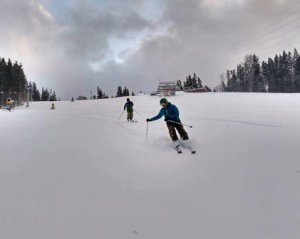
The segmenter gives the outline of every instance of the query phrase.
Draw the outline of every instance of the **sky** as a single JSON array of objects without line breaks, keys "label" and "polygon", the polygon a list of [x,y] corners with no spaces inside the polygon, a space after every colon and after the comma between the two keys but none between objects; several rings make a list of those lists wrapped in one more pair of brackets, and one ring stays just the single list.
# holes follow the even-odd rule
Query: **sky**
[{"label": "sky", "polygon": [[110,96],[115,95],[118,86],[125,86],[136,93],[142,91],[147,93],[156,90],[159,80],[168,81],[184,80],[188,74],[196,73],[206,85],[213,88],[220,83],[220,75],[240,63],[247,54],[257,54],[261,61],[280,53],[284,50],[291,51],[295,48],[300,49],[300,2],[295,0],[157,0],[32,0],[0,0],[0,22],[1,26],[0,49],[0,57],[22,63],[28,81],[35,81],[39,87],[47,87],[55,90],[59,98],[69,99],[73,96],[95,94],[97,85]]}]

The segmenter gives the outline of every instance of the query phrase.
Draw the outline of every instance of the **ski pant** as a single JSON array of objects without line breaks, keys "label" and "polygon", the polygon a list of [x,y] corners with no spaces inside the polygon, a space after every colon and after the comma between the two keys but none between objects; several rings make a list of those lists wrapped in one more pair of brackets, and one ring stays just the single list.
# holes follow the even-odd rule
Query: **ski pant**
[{"label": "ski pant", "polygon": [[167,122],[167,126],[169,131],[170,136],[173,142],[174,141],[178,140],[178,135],[177,137],[176,130],[177,130],[180,136],[183,140],[188,140],[189,138],[187,133],[184,128],[182,124],[180,123],[176,124],[178,123]]},{"label": "ski pant", "polygon": [[127,112],[127,119],[128,121],[132,121],[133,119],[133,112]]}]

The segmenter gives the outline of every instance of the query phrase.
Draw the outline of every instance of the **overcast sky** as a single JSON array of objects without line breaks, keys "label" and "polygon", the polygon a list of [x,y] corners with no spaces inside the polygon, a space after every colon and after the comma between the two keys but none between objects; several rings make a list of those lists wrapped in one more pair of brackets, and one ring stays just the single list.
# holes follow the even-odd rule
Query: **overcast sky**
[{"label": "overcast sky", "polygon": [[247,54],[256,53],[262,61],[284,50],[291,51],[296,47],[300,52],[300,0],[135,0],[0,0],[0,22],[1,26],[0,45],[0,57],[22,63],[28,80],[36,82],[39,87],[46,86],[55,90],[59,97],[66,99],[80,95],[90,96],[91,89],[94,94],[97,85],[110,95],[115,94],[118,86],[126,86],[137,93],[141,90],[145,92],[150,92],[156,90],[159,79],[169,81],[180,79],[184,80],[187,75],[196,72],[205,84],[213,88],[220,82],[220,75],[230,68],[235,68]]}]

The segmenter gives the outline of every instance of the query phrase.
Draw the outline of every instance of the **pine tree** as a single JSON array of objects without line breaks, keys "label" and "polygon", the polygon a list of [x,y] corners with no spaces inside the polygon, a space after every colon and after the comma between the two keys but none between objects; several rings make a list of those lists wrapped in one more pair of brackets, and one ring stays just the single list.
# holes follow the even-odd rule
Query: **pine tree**
[{"label": "pine tree", "polygon": [[199,76],[197,82],[197,87],[200,88],[202,88],[203,87],[202,82]]},{"label": "pine tree", "polygon": [[122,87],[120,86],[118,86],[117,91],[116,97],[121,97],[122,95]]},{"label": "pine tree", "polygon": [[176,83],[177,87],[181,90],[186,89],[192,89],[201,88],[203,87],[201,79],[195,74],[197,73],[193,73],[193,77],[190,75],[187,76],[185,81],[183,81],[183,86],[182,83],[179,79]]},{"label": "pine tree", "polygon": [[25,87],[27,84],[28,83],[24,72],[22,64],[20,64],[19,67],[18,78],[19,76],[18,83],[18,88],[19,92],[24,92],[25,88]]},{"label": "pine tree", "polygon": [[232,71],[227,71],[227,91],[230,92],[237,92],[238,90],[238,80],[235,70],[230,70]]},{"label": "pine tree", "polygon": [[56,95],[55,91],[50,90],[49,96],[49,100],[52,101],[57,101]]},{"label": "pine tree", "polygon": [[288,52],[288,60],[287,77],[287,92],[294,92],[294,66],[295,64],[293,60],[293,56],[291,52]]},{"label": "pine tree", "polygon": [[280,82],[279,75],[279,69],[280,55],[279,57],[276,53],[274,60],[274,70],[273,75],[274,73],[274,78],[273,83],[274,81],[275,91],[273,92],[281,92]]},{"label": "pine tree", "polygon": [[300,56],[296,48],[295,47],[293,54],[293,61],[294,65],[293,65],[295,69],[296,62],[298,58],[299,56],[300,58]]},{"label": "pine tree", "polygon": [[11,61],[9,58],[5,72],[5,76],[6,80],[4,85],[4,91],[9,93],[11,90],[11,85],[13,80],[12,65]]},{"label": "pine tree", "polygon": [[129,96],[130,94],[128,89],[126,88],[128,87],[124,87],[124,88],[122,92],[122,96]]},{"label": "pine tree", "polygon": [[269,58],[268,60],[267,67],[267,72],[265,76],[264,76],[266,81],[267,89],[268,92],[276,92],[275,71],[275,64],[273,60],[274,59]]},{"label": "pine tree", "polygon": [[245,58],[244,64],[245,74],[245,86],[246,92],[253,92],[253,74],[254,76],[253,69],[253,59],[252,55],[247,55]]},{"label": "pine tree", "polygon": [[[261,70],[261,74],[262,80],[264,85],[266,86],[268,85],[269,77],[269,70],[268,65],[264,60],[262,63]],[[268,90],[265,86],[265,91],[267,92]]]},{"label": "pine tree", "polygon": [[186,81],[185,88],[188,88],[186,89],[191,88],[192,88],[193,83],[192,85],[192,79],[191,75],[190,75],[186,77]]},{"label": "pine tree", "polygon": [[101,90],[98,86],[97,88],[97,99],[102,99],[103,98],[103,94],[102,89]]},{"label": "pine tree", "polygon": [[285,51],[283,51],[283,55],[279,58],[279,83],[280,91],[278,92],[292,92],[292,73],[290,67],[291,64],[290,63],[291,59]]},{"label": "pine tree", "polygon": [[12,80],[10,86],[11,93],[12,92],[17,93],[19,91],[19,87],[17,86],[19,86],[20,78],[20,70],[19,66],[17,62],[15,62],[12,67]]},{"label": "pine tree", "polygon": [[226,76],[227,83],[226,86],[227,84],[226,91],[228,92],[232,92],[231,76],[231,72],[228,70],[227,69]]},{"label": "pine tree", "polygon": [[296,92],[300,93],[300,57],[298,57],[296,61],[294,71],[295,69],[294,82],[295,92]]},{"label": "pine tree", "polygon": [[192,88],[198,88],[198,85],[196,73],[193,74],[192,83],[191,81],[192,85],[191,84]]},{"label": "pine tree", "polygon": [[3,92],[2,94],[4,93],[5,87],[6,84],[7,86],[6,79],[6,73],[5,75],[6,70],[6,66],[7,66],[6,62],[4,58],[2,58],[0,62],[0,91]]},{"label": "pine tree", "polygon": [[48,101],[49,99],[49,92],[47,88],[46,89],[42,88],[42,92],[41,99],[43,101]]},{"label": "pine tree", "polygon": [[240,92],[245,92],[247,91],[246,87],[245,78],[245,69],[243,65],[241,64],[240,63],[237,67],[237,74],[238,84],[238,88]]},{"label": "pine tree", "polygon": [[235,70],[231,71],[231,88],[233,92],[237,92],[238,90],[238,80]]},{"label": "pine tree", "polygon": [[36,83],[33,82],[32,87],[32,100],[35,101],[39,101],[41,100],[41,96],[39,90],[37,88]]},{"label": "pine tree", "polygon": [[265,92],[265,86],[261,73],[261,69],[259,61],[259,58],[254,54],[252,59],[253,63],[252,62],[253,72],[253,92]]},{"label": "pine tree", "polygon": [[108,98],[108,97],[105,93],[101,88],[97,87],[97,96],[95,96],[95,98],[100,99]]}]

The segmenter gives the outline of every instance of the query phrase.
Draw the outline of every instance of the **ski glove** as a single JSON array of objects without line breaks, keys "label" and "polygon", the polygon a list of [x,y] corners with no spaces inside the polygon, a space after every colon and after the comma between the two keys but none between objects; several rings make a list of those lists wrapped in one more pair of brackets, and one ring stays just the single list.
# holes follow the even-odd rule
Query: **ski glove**
[{"label": "ski glove", "polygon": [[146,120],[146,122],[150,122],[151,121],[148,117]]}]

